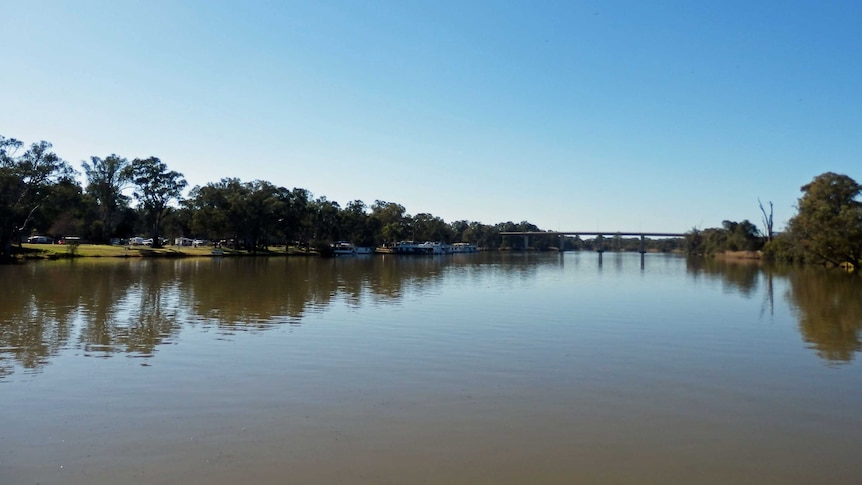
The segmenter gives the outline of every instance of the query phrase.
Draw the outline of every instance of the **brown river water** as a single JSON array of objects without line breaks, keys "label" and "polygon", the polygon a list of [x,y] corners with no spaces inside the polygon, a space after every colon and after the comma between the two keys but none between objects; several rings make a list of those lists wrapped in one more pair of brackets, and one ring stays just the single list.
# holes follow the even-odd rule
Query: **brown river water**
[{"label": "brown river water", "polygon": [[96,259],[31,263],[0,268],[0,484],[415,484],[587,484],[839,484],[862,483],[862,368],[859,363],[862,322],[862,278],[816,268],[792,269],[692,260],[673,255],[604,254],[602,261],[593,253],[538,254],[479,253],[437,257],[237,258],[120,261]]}]

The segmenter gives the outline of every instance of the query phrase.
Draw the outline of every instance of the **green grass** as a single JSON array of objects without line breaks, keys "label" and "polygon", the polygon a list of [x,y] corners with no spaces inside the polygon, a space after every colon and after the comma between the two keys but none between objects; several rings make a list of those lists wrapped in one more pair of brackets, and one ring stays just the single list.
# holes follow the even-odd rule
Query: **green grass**
[{"label": "green grass", "polygon": [[[22,244],[23,252],[18,256],[28,259],[54,259],[78,257],[95,258],[163,257],[212,257],[212,247],[168,246],[156,249],[144,246],[120,246],[89,244],[82,244],[74,246],[43,244],[26,244]],[[266,252],[253,253],[259,255],[308,255],[313,253],[299,251],[292,247],[288,248],[281,247],[272,247]],[[250,251],[221,248],[225,256],[251,255]]]}]

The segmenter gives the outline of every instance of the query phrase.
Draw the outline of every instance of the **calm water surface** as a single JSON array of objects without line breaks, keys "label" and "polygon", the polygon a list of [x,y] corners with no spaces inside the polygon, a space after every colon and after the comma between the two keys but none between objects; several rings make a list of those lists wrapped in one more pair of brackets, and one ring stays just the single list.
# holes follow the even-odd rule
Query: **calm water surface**
[{"label": "calm water surface", "polygon": [[605,254],[600,265],[596,254],[486,254],[417,258],[384,256],[340,259],[293,258],[51,262],[0,268],[0,484],[177,484],[300,483],[304,484],[745,483],[757,484],[858,483],[862,480],[862,373],[858,362],[862,327],[862,279],[815,269],[785,270],[687,260],[679,256],[647,254]]}]

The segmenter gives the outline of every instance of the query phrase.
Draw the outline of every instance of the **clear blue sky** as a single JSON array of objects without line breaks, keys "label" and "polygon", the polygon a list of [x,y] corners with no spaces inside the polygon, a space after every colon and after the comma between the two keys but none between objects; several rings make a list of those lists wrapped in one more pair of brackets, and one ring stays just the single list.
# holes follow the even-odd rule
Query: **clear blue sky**
[{"label": "clear blue sky", "polygon": [[157,157],[185,175],[191,187],[229,177],[266,180],[289,188],[300,187],[343,204],[358,198],[370,205],[376,199],[404,204],[409,214],[428,212],[451,222],[460,218],[488,223],[527,220],[549,230],[629,230],[674,231],[717,226],[725,219],[760,221],[757,199],[774,202],[777,227],[794,214],[800,186],[827,170],[862,180],[862,1],[440,1],[48,1],[0,0],[3,21],[0,30],[0,134],[29,143],[44,139],[77,168],[91,156]]}]

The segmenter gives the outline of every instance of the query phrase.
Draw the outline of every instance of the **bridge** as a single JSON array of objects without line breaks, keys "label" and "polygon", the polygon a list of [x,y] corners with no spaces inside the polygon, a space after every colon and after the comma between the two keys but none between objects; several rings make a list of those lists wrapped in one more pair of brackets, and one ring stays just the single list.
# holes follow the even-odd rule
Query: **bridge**
[{"label": "bridge", "polygon": [[560,240],[559,248],[561,252],[564,248],[564,238],[567,236],[596,236],[597,242],[597,252],[600,253],[604,252],[603,239],[605,236],[616,237],[640,237],[640,246],[639,251],[642,255],[646,252],[645,247],[645,241],[646,237],[658,237],[665,238],[686,237],[685,233],[660,232],[626,231],[551,231],[544,232],[539,231],[505,231],[500,233],[501,236],[522,236],[524,239],[524,247],[529,248],[529,236],[557,236]]}]

